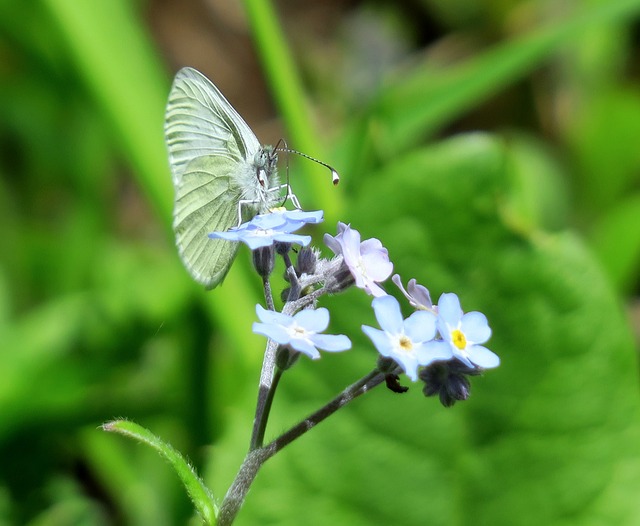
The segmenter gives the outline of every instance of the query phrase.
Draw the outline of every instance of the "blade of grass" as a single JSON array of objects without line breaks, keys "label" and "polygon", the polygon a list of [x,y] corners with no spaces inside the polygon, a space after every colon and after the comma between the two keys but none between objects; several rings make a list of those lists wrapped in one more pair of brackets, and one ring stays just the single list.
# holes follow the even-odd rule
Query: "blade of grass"
[{"label": "blade of grass", "polygon": [[440,128],[490,96],[526,75],[561,47],[593,27],[624,22],[640,10],[640,0],[617,0],[591,6],[549,25],[535,30],[521,37],[499,45],[467,61],[444,70],[435,71],[431,68],[417,68],[414,74],[403,78],[382,94],[362,120],[353,123],[347,133],[346,141],[341,141],[342,159],[352,159],[350,169],[359,173],[366,173],[375,157],[374,151],[383,149],[395,155],[410,148],[436,132]]},{"label": "blade of grass", "polygon": [[[295,142],[291,147],[323,160],[327,159],[323,151],[322,143],[312,125],[313,120],[307,106],[301,82],[295,67],[295,63],[276,15],[270,2],[266,0],[243,0],[258,53],[274,98],[286,124],[288,130]],[[314,163],[306,162],[301,165],[301,170],[305,175],[305,180],[295,179],[295,187],[305,188],[305,194],[313,197],[325,212],[326,222],[334,222],[339,216],[343,208],[341,192],[330,184],[330,174],[326,169]]]}]

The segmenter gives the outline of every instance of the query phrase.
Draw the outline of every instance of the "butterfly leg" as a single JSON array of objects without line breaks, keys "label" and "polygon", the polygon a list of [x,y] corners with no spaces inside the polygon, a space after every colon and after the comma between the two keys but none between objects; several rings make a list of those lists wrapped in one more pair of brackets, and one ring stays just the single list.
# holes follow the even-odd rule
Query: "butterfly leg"
[{"label": "butterfly leg", "polygon": [[297,197],[293,192],[290,185],[286,183],[270,189],[269,192],[280,191],[283,189],[286,189],[286,193],[283,201],[281,207],[285,204],[288,199],[290,199],[292,203],[297,210],[301,210],[302,208]]}]

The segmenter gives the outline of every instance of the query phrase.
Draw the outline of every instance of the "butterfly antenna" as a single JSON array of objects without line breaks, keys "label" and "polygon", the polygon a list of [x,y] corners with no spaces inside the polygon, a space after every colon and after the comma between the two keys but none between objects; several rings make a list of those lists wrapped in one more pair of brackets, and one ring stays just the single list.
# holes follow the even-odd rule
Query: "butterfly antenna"
[{"label": "butterfly antenna", "polygon": [[[338,172],[334,168],[327,164],[311,156],[293,149],[287,148],[285,142],[285,148],[276,148],[277,151],[281,151],[289,153],[293,153],[315,162],[325,167],[331,171],[332,181],[335,186],[339,183],[340,179]],[[287,182],[288,180],[288,162],[287,164]]]}]

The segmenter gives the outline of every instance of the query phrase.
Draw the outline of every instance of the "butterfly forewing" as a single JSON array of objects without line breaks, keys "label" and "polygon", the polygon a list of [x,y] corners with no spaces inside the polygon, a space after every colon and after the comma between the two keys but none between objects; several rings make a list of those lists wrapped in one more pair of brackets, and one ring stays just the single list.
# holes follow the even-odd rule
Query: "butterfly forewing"
[{"label": "butterfly forewing", "polygon": [[259,142],[248,126],[211,82],[193,68],[183,68],[176,76],[170,93],[165,120],[165,135],[175,190],[174,227],[178,249],[184,264],[194,279],[208,288],[213,288],[220,283],[228,271],[237,251],[237,244],[222,240],[210,240],[207,235],[214,231],[225,231],[238,224],[238,203],[242,196],[242,189],[237,183],[243,174],[249,173],[256,153],[260,148]]},{"label": "butterfly forewing", "polygon": [[188,163],[199,157],[209,155],[218,155],[240,161],[252,161],[255,154],[260,148],[259,142],[249,127],[215,86],[199,72],[191,68],[183,68],[177,73],[171,89],[165,117],[165,137],[169,152],[169,157],[174,183],[178,182]]}]

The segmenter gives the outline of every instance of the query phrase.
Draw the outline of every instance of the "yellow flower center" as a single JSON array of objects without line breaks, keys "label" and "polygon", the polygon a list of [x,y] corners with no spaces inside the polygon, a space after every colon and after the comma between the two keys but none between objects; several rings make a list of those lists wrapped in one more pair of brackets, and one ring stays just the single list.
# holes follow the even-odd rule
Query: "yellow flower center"
[{"label": "yellow flower center", "polygon": [[402,336],[399,341],[399,343],[400,347],[403,351],[408,352],[412,351],[413,348],[413,344],[410,338],[406,337],[407,336]]},{"label": "yellow flower center", "polygon": [[451,333],[453,343],[458,349],[463,350],[466,348],[467,344],[466,338],[463,332],[458,329],[454,329]]}]

